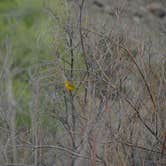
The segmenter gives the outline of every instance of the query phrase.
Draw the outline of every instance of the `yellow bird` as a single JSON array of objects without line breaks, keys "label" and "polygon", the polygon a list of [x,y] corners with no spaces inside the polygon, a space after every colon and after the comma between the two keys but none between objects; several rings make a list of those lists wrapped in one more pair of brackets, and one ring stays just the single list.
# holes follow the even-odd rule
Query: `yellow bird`
[{"label": "yellow bird", "polygon": [[65,82],[65,88],[68,89],[66,90],[70,92],[71,91],[75,90],[75,86],[67,80]]}]

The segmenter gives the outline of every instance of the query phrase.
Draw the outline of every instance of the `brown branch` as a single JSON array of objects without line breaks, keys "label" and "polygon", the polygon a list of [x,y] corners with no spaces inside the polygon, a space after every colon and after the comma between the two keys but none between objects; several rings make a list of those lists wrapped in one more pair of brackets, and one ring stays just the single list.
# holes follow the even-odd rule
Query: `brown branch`
[{"label": "brown branch", "polygon": [[139,112],[136,107],[132,104],[130,100],[126,98],[124,98],[127,103],[132,107],[130,108],[134,108],[132,109],[136,112],[139,119],[146,128],[156,139],[158,141],[161,143],[160,139],[158,138],[156,134],[145,122],[142,118]]},{"label": "brown branch", "polygon": [[163,143],[161,149],[161,157],[163,157],[164,153],[164,152],[166,149],[166,129],[164,133],[164,138]]},{"label": "brown branch", "polygon": [[[87,80],[89,77],[89,67],[88,63],[85,49],[84,38],[82,30],[83,30],[82,27],[82,21],[83,9],[85,0],[82,0],[80,6],[79,4],[80,9],[79,18],[79,26],[80,40],[83,54],[84,62],[86,66],[87,74]],[[87,100],[87,96],[88,92],[87,91],[87,87],[85,87],[84,104],[85,103],[86,105]]]},{"label": "brown branch", "polygon": [[149,152],[161,154],[161,152],[159,151],[152,150],[139,145],[135,145],[127,142],[119,141],[118,142],[131,147],[133,148],[137,148],[145,151],[149,151]]},{"label": "brown branch", "polygon": [[126,51],[128,55],[131,59],[132,61],[135,65],[143,80],[147,89],[149,94],[154,107],[154,111],[157,112],[157,108],[154,95],[153,94],[147,81],[141,69],[137,63],[130,50],[121,45],[119,46]]},{"label": "brown branch", "polygon": [[80,40],[83,53],[84,60],[86,67],[87,71],[89,71],[89,68],[86,55],[85,47],[84,42],[84,38],[82,30],[83,30],[82,27],[82,21],[83,9],[85,0],[82,0],[81,3],[81,5],[79,5],[80,9],[79,18],[79,26]]},{"label": "brown branch", "polygon": [[[90,160],[90,157],[82,155],[77,152],[70,149],[66,148],[62,146],[56,145],[44,145],[40,146],[30,145],[16,145],[17,148],[29,148],[34,150],[37,149],[44,149],[42,148],[47,149],[55,149],[64,151],[74,156],[82,158],[88,160]],[[96,159],[97,162],[101,162],[101,160],[100,159]]]}]

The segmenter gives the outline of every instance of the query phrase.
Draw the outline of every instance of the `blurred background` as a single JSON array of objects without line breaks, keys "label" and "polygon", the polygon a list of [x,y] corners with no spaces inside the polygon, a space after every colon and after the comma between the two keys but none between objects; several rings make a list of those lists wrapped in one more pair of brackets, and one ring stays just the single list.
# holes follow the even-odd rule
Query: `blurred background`
[{"label": "blurred background", "polygon": [[[149,166],[166,165],[166,67],[166,0],[62,0],[0,0],[0,165],[7,166],[70,166],[119,166],[126,165],[137,166],[142,165]],[[76,87],[71,91],[66,90],[65,85],[67,79]]]}]

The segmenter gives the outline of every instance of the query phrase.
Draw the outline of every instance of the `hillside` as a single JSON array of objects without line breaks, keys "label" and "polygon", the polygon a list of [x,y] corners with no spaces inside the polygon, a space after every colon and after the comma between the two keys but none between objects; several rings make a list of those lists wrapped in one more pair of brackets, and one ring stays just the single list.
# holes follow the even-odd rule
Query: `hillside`
[{"label": "hillside", "polygon": [[160,0],[42,0],[0,0],[0,7],[0,153],[0,165],[5,166],[120,166],[162,166],[166,165],[166,67],[166,0]]}]

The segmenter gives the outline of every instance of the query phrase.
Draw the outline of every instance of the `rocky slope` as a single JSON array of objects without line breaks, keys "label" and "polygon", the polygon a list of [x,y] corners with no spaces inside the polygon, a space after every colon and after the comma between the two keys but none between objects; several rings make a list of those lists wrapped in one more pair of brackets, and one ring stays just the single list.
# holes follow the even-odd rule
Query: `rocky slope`
[{"label": "rocky slope", "polygon": [[86,0],[86,13],[91,20],[91,24],[92,24],[94,28],[102,31],[104,27],[107,32],[111,31],[115,33],[121,33],[125,34],[127,38],[138,43],[144,43],[149,44],[153,51],[159,53],[163,55],[166,53],[165,45],[166,41],[166,0],[158,0],[154,1],[148,0]]}]

